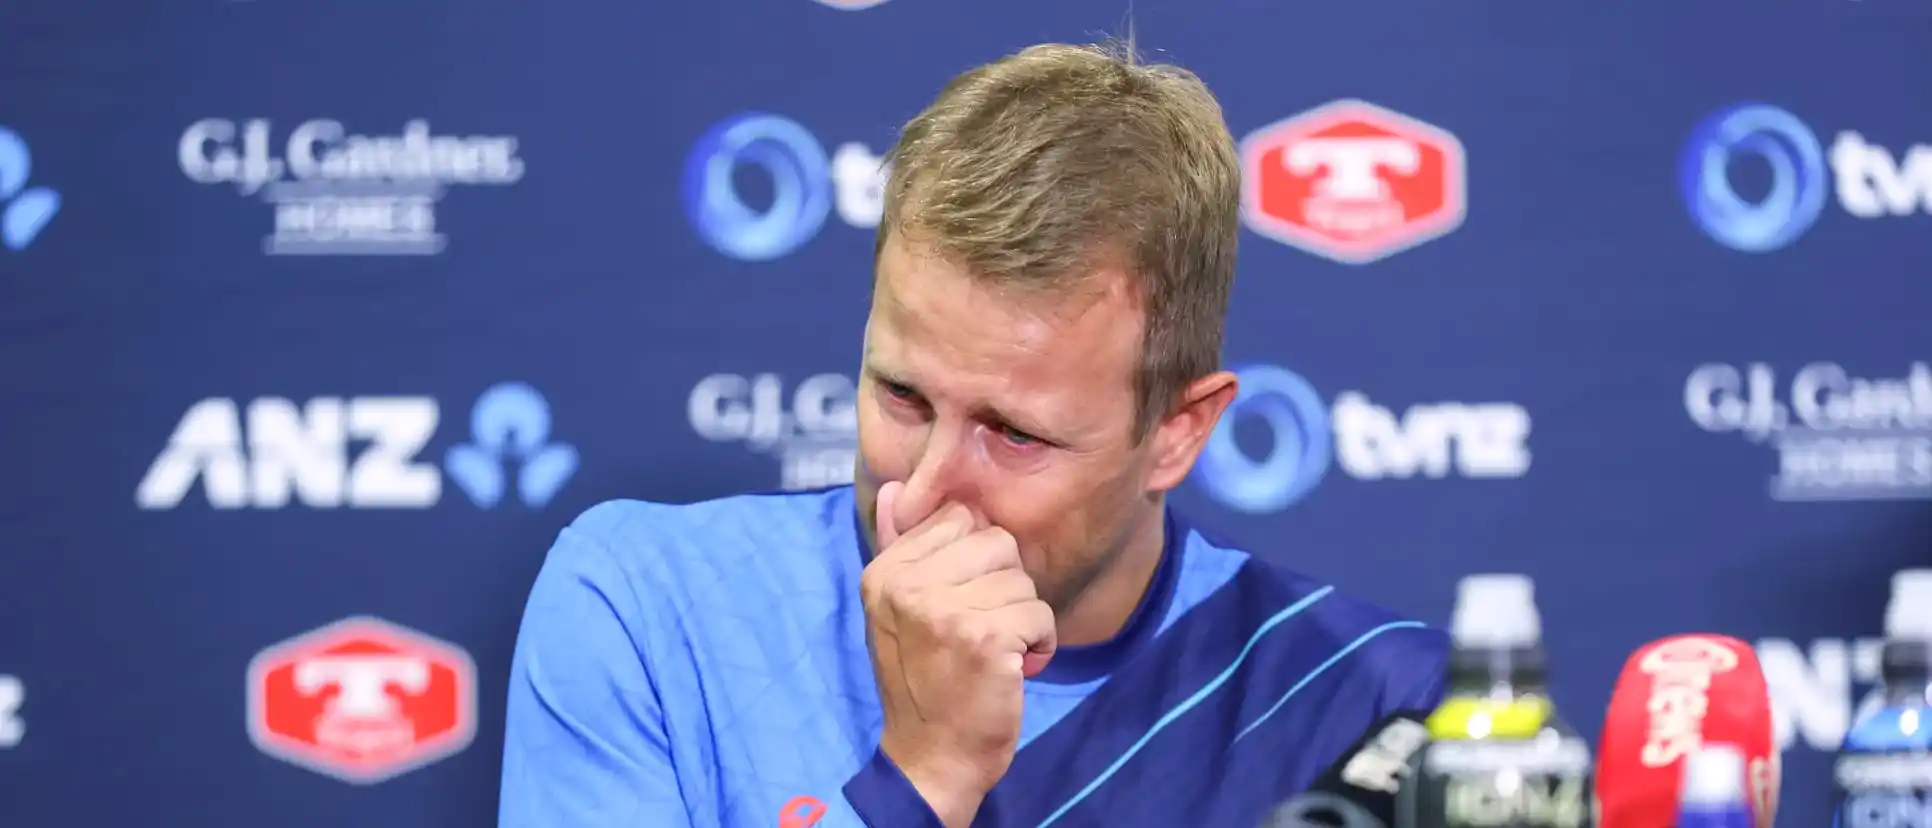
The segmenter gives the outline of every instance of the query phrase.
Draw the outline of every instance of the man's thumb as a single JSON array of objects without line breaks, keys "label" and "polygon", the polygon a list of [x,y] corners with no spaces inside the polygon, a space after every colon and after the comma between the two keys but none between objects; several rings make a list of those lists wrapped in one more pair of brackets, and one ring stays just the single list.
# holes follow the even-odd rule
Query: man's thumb
[{"label": "man's thumb", "polygon": [[896,542],[900,534],[896,525],[896,512],[897,500],[904,487],[903,481],[888,481],[879,488],[875,500],[874,521],[879,548],[874,554],[880,553],[889,548]]}]

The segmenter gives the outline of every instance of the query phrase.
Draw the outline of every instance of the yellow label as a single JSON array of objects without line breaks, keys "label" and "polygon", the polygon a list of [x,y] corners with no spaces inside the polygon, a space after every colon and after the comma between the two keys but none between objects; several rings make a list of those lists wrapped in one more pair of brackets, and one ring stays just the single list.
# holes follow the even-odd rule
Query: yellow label
[{"label": "yellow label", "polygon": [[1554,710],[1549,699],[1539,696],[1524,696],[1506,700],[1471,696],[1447,698],[1428,718],[1427,725],[1432,738],[1442,740],[1463,740],[1489,738],[1531,738],[1541,731]]}]

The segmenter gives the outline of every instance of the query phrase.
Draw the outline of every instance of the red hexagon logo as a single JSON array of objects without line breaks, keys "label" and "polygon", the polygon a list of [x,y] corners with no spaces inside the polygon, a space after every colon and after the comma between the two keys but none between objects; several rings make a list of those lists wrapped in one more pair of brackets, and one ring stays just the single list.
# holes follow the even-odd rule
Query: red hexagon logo
[{"label": "red hexagon logo", "polygon": [[476,683],[474,662],[461,648],[375,617],[350,617],[269,647],[252,659],[247,677],[248,729],[252,741],[262,752],[316,772],[355,784],[375,784],[458,753],[472,743],[476,722]]},{"label": "red hexagon logo", "polygon": [[1337,100],[1261,128],[1247,135],[1240,148],[1243,168],[1242,209],[1244,223],[1257,234],[1344,264],[1367,264],[1450,233],[1462,224],[1466,211],[1466,155],[1456,136],[1429,124],[1361,100]]}]

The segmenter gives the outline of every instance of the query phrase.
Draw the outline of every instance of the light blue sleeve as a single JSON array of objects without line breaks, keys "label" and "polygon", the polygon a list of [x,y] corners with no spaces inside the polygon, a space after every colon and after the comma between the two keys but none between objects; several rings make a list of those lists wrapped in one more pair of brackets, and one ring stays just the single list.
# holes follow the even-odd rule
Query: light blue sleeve
[{"label": "light blue sleeve", "polygon": [[[732,828],[717,811],[719,771],[693,752],[677,754],[671,733],[707,733],[703,703],[690,676],[656,674],[650,651],[674,641],[675,618],[655,617],[664,603],[643,592],[586,524],[595,525],[594,510],[562,532],[546,558],[527,601],[511,667],[499,812],[499,828]],[[880,753],[839,790],[824,791],[758,824],[795,828],[867,828],[937,826],[937,820],[902,775]]]},{"label": "light blue sleeve", "polygon": [[602,546],[575,527],[565,528],[548,555],[527,601],[512,663],[508,694],[499,817],[500,828],[547,828],[619,826],[693,826],[671,758],[662,704],[627,624],[641,620],[625,616],[639,605],[628,584]]}]

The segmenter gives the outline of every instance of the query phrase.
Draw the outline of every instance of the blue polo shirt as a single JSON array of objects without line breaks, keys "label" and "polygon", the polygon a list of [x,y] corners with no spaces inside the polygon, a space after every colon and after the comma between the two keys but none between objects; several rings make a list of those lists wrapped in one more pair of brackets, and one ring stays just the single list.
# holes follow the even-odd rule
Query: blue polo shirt
[{"label": "blue polo shirt", "polygon": [[[816,492],[737,496],[683,506],[616,500],[593,507],[563,530],[542,567],[525,609],[510,678],[499,825],[506,828],[926,828],[940,823],[878,747],[883,721],[868,654],[858,582],[867,556],[850,486]],[[988,796],[973,826],[1254,826],[1274,803],[1301,791],[1377,719],[1393,709],[1431,709],[1440,699],[1448,641],[1443,633],[1353,599],[1330,586],[1204,538],[1169,511],[1163,557],[1143,601],[1116,637],[1099,645],[1061,648],[1041,675],[1026,682],[1020,745],[1010,770]]]}]

